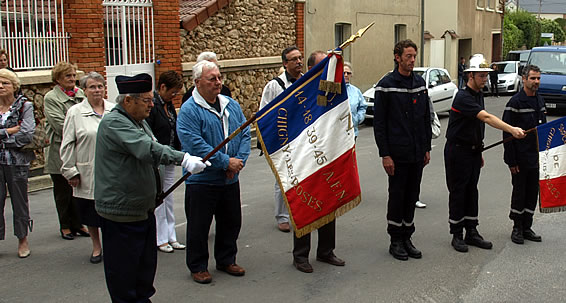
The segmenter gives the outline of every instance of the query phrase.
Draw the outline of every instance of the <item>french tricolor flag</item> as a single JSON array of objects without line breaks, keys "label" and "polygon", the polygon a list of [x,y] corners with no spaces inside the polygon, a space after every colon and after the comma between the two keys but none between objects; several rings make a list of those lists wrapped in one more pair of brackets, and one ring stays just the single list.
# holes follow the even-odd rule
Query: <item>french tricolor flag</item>
[{"label": "french tricolor flag", "polygon": [[[267,160],[282,190],[296,235],[300,237],[330,222],[358,205],[361,200],[361,193],[355,151],[354,133],[347,93],[342,73],[342,59],[338,50],[330,54],[271,102],[256,114],[256,131]],[[329,69],[341,74],[338,82],[336,76],[328,76]],[[323,96],[325,104],[316,104]]]},{"label": "french tricolor flag", "polygon": [[539,173],[540,195],[540,212],[547,213],[562,211],[566,211],[566,121],[566,117],[565,117],[543,124],[537,127],[537,131],[539,150]]}]

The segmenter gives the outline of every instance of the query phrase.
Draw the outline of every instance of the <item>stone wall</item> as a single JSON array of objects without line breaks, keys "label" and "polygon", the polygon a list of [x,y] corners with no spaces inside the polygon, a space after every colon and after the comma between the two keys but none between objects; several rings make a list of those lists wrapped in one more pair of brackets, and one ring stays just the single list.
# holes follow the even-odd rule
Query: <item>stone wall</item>
[{"label": "stone wall", "polygon": [[[232,94],[232,98],[238,101],[246,118],[250,118],[252,114],[258,111],[262,93],[264,87],[272,78],[278,76],[279,68],[263,68],[259,69],[254,69],[239,71],[224,72],[221,70],[224,79],[223,84],[230,88]],[[188,73],[183,73],[183,74],[187,89],[193,85],[192,75]]]},{"label": "stone wall", "polygon": [[[51,83],[41,83],[43,84],[22,85],[22,92],[29,101],[33,101],[34,109],[34,117],[45,123],[45,117],[43,109],[44,105],[44,95],[51,90],[54,85]],[[43,167],[45,163],[45,159],[43,151],[35,150],[36,160],[32,161],[30,168],[31,170],[38,168]]]},{"label": "stone wall", "polygon": [[[194,62],[199,54],[204,51],[212,51],[216,53],[219,60],[252,58],[257,57],[280,56],[283,49],[296,43],[296,34],[295,25],[296,21],[294,0],[282,0],[278,1],[264,0],[236,0],[231,3],[191,31],[181,30],[180,34],[182,62]],[[239,102],[247,119],[258,110],[263,88],[269,80],[278,75],[279,67],[267,68],[259,67],[250,69],[221,71],[224,77],[224,84],[231,89],[233,98]],[[184,77],[187,88],[193,85],[190,73],[183,72]]]}]

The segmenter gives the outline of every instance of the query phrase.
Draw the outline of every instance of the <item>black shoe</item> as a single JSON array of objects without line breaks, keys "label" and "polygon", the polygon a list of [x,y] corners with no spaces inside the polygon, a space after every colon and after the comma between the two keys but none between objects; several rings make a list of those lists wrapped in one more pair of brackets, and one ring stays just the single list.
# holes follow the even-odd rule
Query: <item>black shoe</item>
[{"label": "black shoe", "polygon": [[479,233],[476,228],[471,228],[466,231],[465,243],[469,245],[475,246],[484,249],[491,249],[493,244],[489,241],[484,240],[482,236]]},{"label": "black shoe", "polygon": [[345,261],[341,259],[334,255],[335,254],[331,252],[328,256],[318,256],[317,255],[316,260],[320,262],[324,262],[335,266],[345,266]]},{"label": "black shoe", "polygon": [[536,242],[540,242],[542,241],[542,237],[536,234],[533,230],[529,228],[529,229],[523,231],[523,238],[530,241]]},{"label": "black shoe", "polygon": [[78,235],[84,237],[90,237],[90,234],[87,232],[83,230],[79,229],[80,230],[76,230],[72,232],[76,235]]},{"label": "black shoe", "polygon": [[512,242],[518,244],[524,244],[524,242],[523,231],[518,227],[513,227],[511,238]]},{"label": "black shoe", "polygon": [[389,253],[396,259],[405,261],[408,260],[408,256],[409,256],[406,250],[405,251],[404,243],[401,241],[394,241],[396,242],[391,242],[389,250]]},{"label": "black shoe", "polygon": [[90,263],[95,264],[97,264],[101,262],[102,260],[102,253],[96,256],[92,255],[91,255],[90,259]]},{"label": "black shoe", "polygon": [[62,238],[66,240],[74,240],[74,236],[72,232],[70,233],[66,233],[66,234],[61,231],[60,230],[61,236]]},{"label": "black shoe", "polygon": [[311,273],[313,272],[313,268],[308,261],[304,262],[298,262],[295,260],[293,260],[293,265],[300,271],[306,273]]},{"label": "black shoe", "polygon": [[422,256],[422,252],[417,249],[415,247],[410,239],[403,241],[404,247],[409,257],[417,259],[420,259]]},{"label": "black shoe", "polygon": [[464,240],[462,234],[454,234],[453,237],[451,244],[456,251],[461,252],[468,252],[468,246]]}]

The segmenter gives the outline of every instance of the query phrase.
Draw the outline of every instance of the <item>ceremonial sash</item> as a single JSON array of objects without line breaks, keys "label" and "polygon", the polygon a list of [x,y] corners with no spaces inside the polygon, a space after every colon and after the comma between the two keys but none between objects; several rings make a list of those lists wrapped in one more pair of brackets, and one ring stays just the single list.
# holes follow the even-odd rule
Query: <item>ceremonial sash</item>
[{"label": "ceremonial sash", "polygon": [[566,130],[565,126],[566,122],[566,117],[565,117],[537,126],[537,131],[539,151],[539,173],[540,195],[540,211],[543,213],[566,211]]},{"label": "ceremonial sash", "polygon": [[280,187],[297,237],[300,237],[330,222],[358,205],[361,200],[361,193],[355,152],[354,131],[346,88],[343,80],[341,50],[337,49],[295,82],[287,89],[256,114],[256,131],[264,153]]}]

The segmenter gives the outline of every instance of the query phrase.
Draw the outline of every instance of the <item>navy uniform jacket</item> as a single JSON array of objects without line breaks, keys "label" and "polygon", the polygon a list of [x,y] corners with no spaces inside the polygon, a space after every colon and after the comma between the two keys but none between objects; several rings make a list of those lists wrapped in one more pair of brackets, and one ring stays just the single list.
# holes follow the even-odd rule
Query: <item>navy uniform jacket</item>
[{"label": "navy uniform jacket", "polygon": [[449,116],[449,122],[446,134],[447,140],[453,143],[468,146],[482,146],[485,130],[485,123],[477,118],[478,113],[485,109],[484,102],[484,98],[482,92],[477,92],[466,86],[466,88],[459,90],[454,99]]},{"label": "navy uniform jacket", "polygon": [[[534,96],[527,96],[523,89],[510,99],[506,105],[502,120],[511,125],[527,130],[535,127],[538,125],[546,123],[545,107],[543,98],[537,94]],[[504,144],[504,161],[510,167],[519,165],[526,168],[537,168],[539,164],[539,156],[537,136],[533,133],[529,133],[524,139],[518,140],[512,140]],[[509,133],[503,132],[503,138],[511,137]]]},{"label": "navy uniform jacket", "polygon": [[396,162],[414,163],[424,160],[425,153],[431,150],[431,141],[432,135],[430,118],[429,99],[425,82],[422,77],[414,73],[409,77],[403,77],[396,69],[381,79],[375,88],[375,96],[374,134],[380,157],[390,156]]}]

